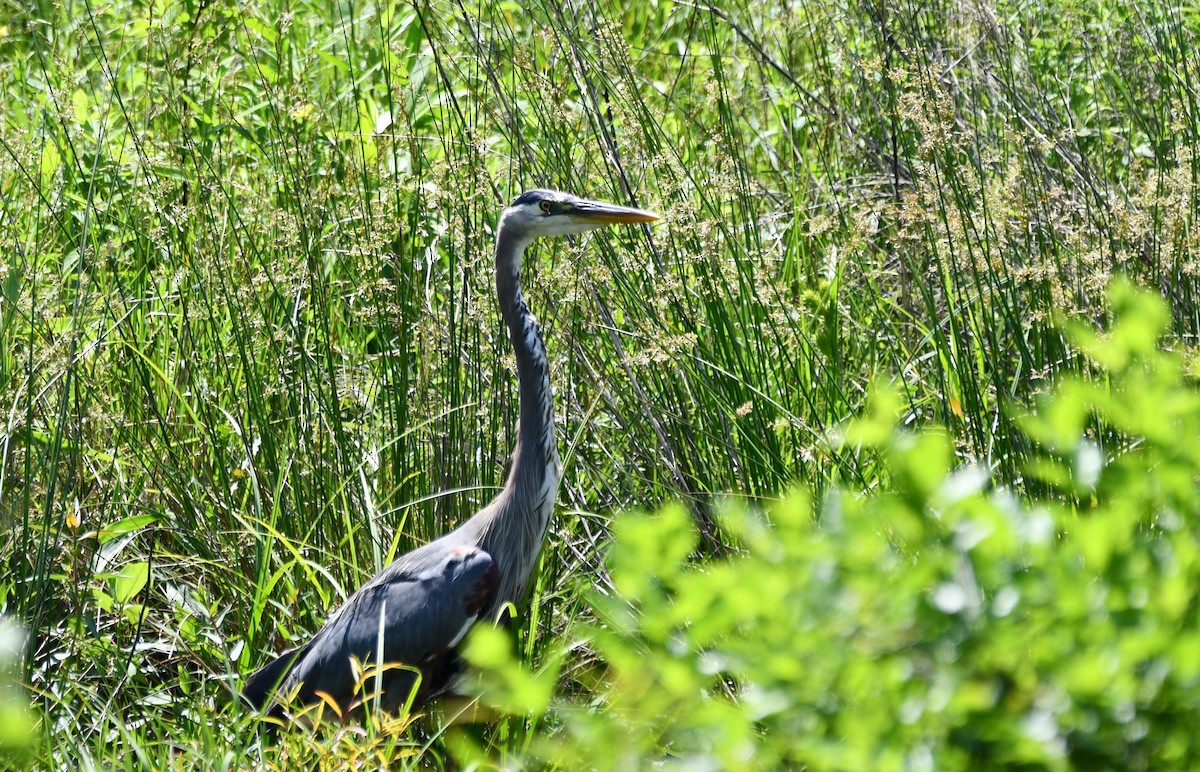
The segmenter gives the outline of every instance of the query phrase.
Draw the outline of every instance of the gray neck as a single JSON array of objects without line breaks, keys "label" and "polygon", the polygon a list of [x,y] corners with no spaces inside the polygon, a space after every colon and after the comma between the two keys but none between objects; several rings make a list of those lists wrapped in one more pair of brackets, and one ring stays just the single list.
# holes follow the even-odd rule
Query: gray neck
[{"label": "gray neck", "polygon": [[519,603],[522,599],[548,527],[561,474],[554,420],[554,411],[548,361],[539,325],[525,304],[520,285],[521,256],[529,243],[506,232],[501,222],[496,244],[496,291],[502,317],[508,329],[516,361],[519,395],[519,413],[517,437],[509,473],[503,487],[494,500],[466,525],[474,539],[498,561],[502,585],[493,609],[506,602]]},{"label": "gray neck", "polygon": [[502,230],[497,238],[495,275],[497,296],[502,317],[508,329],[516,360],[519,394],[519,425],[511,472],[505,487],[510,487],[522,477],[532,475],[540,480],[548,460],[557,460],[557,446],[554,422],[554,412],[548,360],[539,324],[525,303],[520,284],[520,274],[522,255],[529,242],[515,240]]}]

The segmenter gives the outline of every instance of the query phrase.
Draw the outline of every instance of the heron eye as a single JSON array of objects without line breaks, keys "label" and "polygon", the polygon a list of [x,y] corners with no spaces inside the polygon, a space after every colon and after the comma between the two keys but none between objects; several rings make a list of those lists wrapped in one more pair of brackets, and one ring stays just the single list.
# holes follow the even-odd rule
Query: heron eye
[{"label": "heron eye", "polygon": [[542,200],[539,205],[541,210],[546,213],[549,213],[551,210],[551,203],[547,200]]}]

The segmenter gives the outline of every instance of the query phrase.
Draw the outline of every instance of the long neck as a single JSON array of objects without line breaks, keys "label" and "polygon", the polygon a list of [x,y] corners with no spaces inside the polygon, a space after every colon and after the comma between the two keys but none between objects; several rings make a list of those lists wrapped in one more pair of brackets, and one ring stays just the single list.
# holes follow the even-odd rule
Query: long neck
[{"label": "long neck", "polygon": [[539,325],[525,304],[520,285],[521,258],[529,242],[512,237],[501,225],[497,239],[495,271],[497,298],[514,350],[518,377],[519,413],[517,437],[510,470],[504,485],[493,501],[465,526],[473,539],[492,554],[499,564],[501,584],[494,606],[521,601],[546,534],[561,478],[561,463],[558,455],[549,365]]},{"label": "long neck", "polygon": [[528,242],[514,240],[502,229],[497,239],[495,272],[497,296],[502,317],[508,329],[516,360],[519,395],[519,415],[517,439],[506,487],[523,485],[531,474],[540,485],[548,463],[558,461],[552,392],[549,376],[549,364],[539,324],[525,303],[520,284],[521,258]]}]

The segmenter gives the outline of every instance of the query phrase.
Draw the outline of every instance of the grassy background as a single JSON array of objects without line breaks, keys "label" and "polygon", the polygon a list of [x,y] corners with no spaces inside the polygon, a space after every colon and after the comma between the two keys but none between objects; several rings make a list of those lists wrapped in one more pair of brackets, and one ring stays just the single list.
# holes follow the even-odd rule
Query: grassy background
[{"label": "grassy background", "polygon": [[1104,323],[1103,288],[1118,271],[1158,290],[1170,303],[1172,340],[1188,347],[1200,329],[1197,277],[1200,145],[1195,57],[1200,15],[1168,3],[1073,2],[721,4],[611,4],[85,3],[4,4],[0,19],[0,543],[0,605],[30,630],[22,671],[44,716],[38,760],[46,765],[110,764],[132,748],[159,762],[172,752],[213,760],[246,742],[238,720],[212,712],[225,684],[316,628],[333,605],[393,556],[460,523],[499,485],[517,411],[506,338],[491,301],[491,230],[500,207],[525,188],[541,184],[663,211],[663,224],[539,247],[525,272],[530,306],[544,323],[556,386],[566,480],[522,647],[536,662],[549,636],[580,610],[579,583],[607,582],[601,558],[612,513],[682,499],[701,531],[698,560],[727,549],[711,513],[716,494],[770,500],[799,478],[821,495],[833,485],[867,491],[888,482],[878,452],[830,442],[830,431],[861,411],[873,381],[895,382],[909,423],[945,425],[960,463],[978,462],[1019,493],[1042,492],[1022,475],[1031,450],[1008,410],[1084,363],[1052,322],[1064,312]]}]

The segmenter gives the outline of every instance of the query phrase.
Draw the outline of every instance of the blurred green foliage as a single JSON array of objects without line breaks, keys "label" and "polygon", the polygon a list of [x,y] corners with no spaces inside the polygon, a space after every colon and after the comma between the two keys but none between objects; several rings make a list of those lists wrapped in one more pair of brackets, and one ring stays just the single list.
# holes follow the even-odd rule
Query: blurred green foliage
[{"label": "blurred green foliage", "polygon": [[28,762],[29,751],[36,745],[37,736],[34,732],[34,716],[17,681],[19,659],[25,636],[24,631],[9,619],[0,617],[0,769],[9,765],[16,766]]},{"label": "blurred green foliage", "polygon": [[[1194,738],[1200,719],[1200,619],[1194,589],[1200,581],[1200,450],[1200,397],[1183,356],[1158,346],[1168,318],[1161,300],[1116,281],[1108,291],[1116,320],[1106,333],[1064,322],[1066,334],[1100,370],[1098,377],[1065,379],[1020,422],[1040,450],[1028,471],[1046,483],[1044,496],[1020,501],[977,466],[956,466],[949,439],[937,430],[912,433],[895,428],[897,399],[884,390],[841,440],[872,446],[885,458],[889,481],[867,493],[835,491],[819,502],[799,489],[762,513],[730,504],[721,521],[740,546],[735,556],[699,565],[689,559],[699,539],[683,508],[620,519],[607,561],[616,592],[593,592],[590,600],[600,621],[580,624],[569,638],[577,650],[590,649],[593,665],[574,676],[591,680],[587,705],[564,695],[551,702],[549,717],[562,731],[542,733],[529,753],[567,768],[634,769],[665,759],[693,768],[944,769],[987,767],[1193,769],[1200,759]],[[553,681],[554,667],[538,676],[519,670],[516,659],[494,656],[495,641],[482,641],[472,651],[510,708],[542,709],[546,700],[527,680]],[[518,694],[532,695],[526,705],[512,704]]]}]

